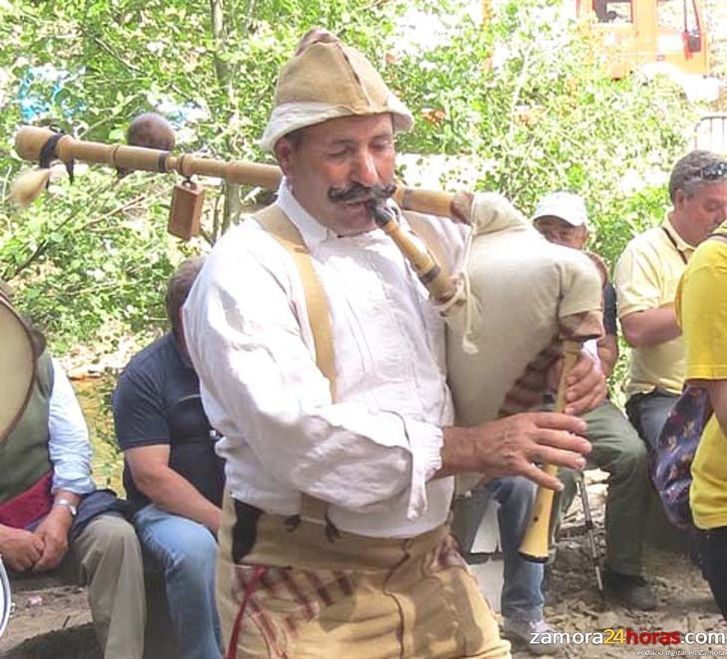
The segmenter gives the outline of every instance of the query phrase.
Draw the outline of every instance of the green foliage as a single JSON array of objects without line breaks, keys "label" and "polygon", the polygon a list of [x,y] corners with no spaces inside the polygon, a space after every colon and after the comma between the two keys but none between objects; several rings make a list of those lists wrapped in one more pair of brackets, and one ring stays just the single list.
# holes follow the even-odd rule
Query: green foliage
[{"label": "green foliage", "polygon": [[[0,193],[22,167],[12,150],[12,135],[22,120],[21,94],[48,104],[36,121],[51,124],[89,140],[121,141],[131,116],[155,108],[180,121],[178,149],[227,159],[270,160],[256,145],[270,111],[276,74],[304,31],[316,24],[330,29],[365,51],[418,119],[414,132],[400,137],[399,150],[424,154],[469,155],[480,167],[477,188],[502,191],[528,213],[543,192],[566,188],[584,195],[594,224],[593,247],[612,263],[632,235],[661,220],[667,204],[660,179],[687,145],[685,137],[695,114],[675,88],[662,80],[647,84],[635,78],[613,82],[601,67],[592,28],[557,16],[555,0],[500,1],[494,19],[485,26],[465,14],[460,0],[235,0],[192,3],[181,0],[61,0],[51,3],[24,0],[0,6]],[[171,186],[170,178],[137,173],[117,183],[107,169],[79,172],[74,187],[60,180],[48,195],[21,213],[0,205],[0,273],[19,289],[19,305],[44,327],[61,351],[76,342],[106,341],[164,324],[160,300],[166,277],[185,255],[207,248],[204,240],[183,247],[164,233]],[[210,183],[204,221],[205,235],[210,244],[238,216],[240,206],[256,192]],[[423,47],[408,46],[398,26],[403,14],[415,10],[429,14],[427,24],[440,27],[437,42]],[[30,73],[43,65],[65,74],[63,85]],[[198,111],[196,120],[175,118],[175,106]]]},{"label": "green foliage", "polygon": [[[562,188],[584,196],[594,228],[591,245],[612,263],[633,235],[662,220],[668,204],[662,186],[648,182],[665,175],[687,147],[686,137],[698,110],[689,107],[678,89],[662,78],[648,84],[636,77],[613,82],[601,65],[598,40],[590,24],[583,25],[559,16],[556,10],[560,2],[504,2],[493,23],[486,28],[464,20],[450,39],[423,55],[415,54],[400,62],[395,73],[415,114],[431,119],[421,122],[415,133],[402,140],[405,149],[454,154],[471,154],[482,166],[478,188],[501,191],[528,213],[542,194]],[[432,108],[442,111],[434,122]]]},{"label": "green foliage", "polygon": [[115,437],[111,400],[111,395],[116,383],[116,377],[110,373],[105,373],[97,378],[86,378],[74,383],[74,389],[89,427],[91,441],[94,448],[92,466],[94,478],[99,487],[109,487],[118,493],[123,493],[122,475],[123,456]]},{"label": "green foliage", "polygon": [[[178,134],[178,148],[215,157],[260,161],[271,159],[256,144],[270,111],[276,74],[305,30],[323,24],[376,57],[379,42],[393,31],[393,19],[406,4],[316,1],[209,2],[119,0],[111,2],[60,1],[55,3],[16,2],[10,10],[0,3],[0,68],[8,74],[0,79],[0,191],[4,200],[9,183],[22,167],[12,148],[13,131],[22,123],[23,99],[31,99],[42,110],[36,121],[94,141],[122,141],[130,119],[141,112],[161,108],[174,121],[179,108],[194,109],[202,118],[187,122]],[[48,333],[55,349],[63,351],[77,342],[99,342],[102,349],[113,349],[120,335],[164,325],[162,294],[166,278],[183,256],[206,247],[202,241],[183,247],[165,233],[171,188],[170,179],[136,173],[117,183],[107,169],[76,167],[76,185],[60,180],[44,198],[19,214],[5,202],[0,208],[0,275],[18,289],[18,305]],[[239,192],[212,180],[207,197],[205,235],[210,243],[230,224],[228,202],[239,204]],[[57,72],[63,75],[63,85],[57,85]],[[38,72],[44,66],[47,77]]]}]

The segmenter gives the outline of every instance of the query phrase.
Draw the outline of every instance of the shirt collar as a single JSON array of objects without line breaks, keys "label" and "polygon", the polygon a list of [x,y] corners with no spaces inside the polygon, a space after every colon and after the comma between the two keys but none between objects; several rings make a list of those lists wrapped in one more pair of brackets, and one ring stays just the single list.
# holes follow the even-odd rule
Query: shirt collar
[{"label": "shirt collar", "polygon": [[290,219],[299,231],[304,242],[309,251],[314,251],[316,247],[326,240],[335,236],[332,232],[315,219],[313,216],[304,209],[293,195],[290,189],[286,177],[282,178],[278,191],[277,203],[286,216]]},{"label": "shirt collar", "polygon": [[690,244],[683,239],[674,227],[671,221],[671,213],[669,213],[666,218],[662,226],[667,233],[672,237],[677,248],[681,252],[691,253],[695,251],[695,247]]}]

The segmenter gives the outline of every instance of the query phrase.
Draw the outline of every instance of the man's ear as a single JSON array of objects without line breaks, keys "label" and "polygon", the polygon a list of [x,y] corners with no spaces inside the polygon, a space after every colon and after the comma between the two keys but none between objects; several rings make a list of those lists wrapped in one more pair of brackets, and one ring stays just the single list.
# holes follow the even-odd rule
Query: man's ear
[{"label": "man's ear", "polygon": [[292,170],[292,161],[294,157],[294,148],[290,141],[284,137],[282,137],[274,144],[274,153],[278,164],[286,177],[290,178]]},{"label": "man's ear", "polygon": [[588,228],[584,226],[582,228],[581,241],[580,249],[584,249],[588,242],[590,234]]},{"label": "man's ear", "polygon": [[688,196],[685,191],[681,189],[676,189],[674,196],[674,201],[673,203],[675,210],[679,210],[683,207],[685,203],[688,198]]}]

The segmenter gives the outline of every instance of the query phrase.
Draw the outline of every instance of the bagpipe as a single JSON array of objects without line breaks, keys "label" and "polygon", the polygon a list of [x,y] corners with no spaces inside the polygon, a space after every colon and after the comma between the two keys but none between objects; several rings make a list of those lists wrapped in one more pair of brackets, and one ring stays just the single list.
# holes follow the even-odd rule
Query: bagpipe
[{"label": "bagpipe", "polygon": [[[545,393],[549,390],[546,374],[553,363],[565,354],[562,384],[585,341],[602,335],[602,279],[590,259],[579,251],[548,243],[508,201],[496,194],[449,193],[394,186],[372,190],[371,208],[378,226],[392,238],[439,306],[446,324],[448,378],[453,395],[458,425],[473,426],[528,409],[533,397],[522,396],[523,391]],[[16,152],[23,158],[47,166],[57,158],[70,170],[75,160],[106,165],[118,169],[181,174],[189,189],[191,176],[217,177],[231,183],[276,190],[283,176],[276,166],[242,162],[230,162],[188,154],[175,155],[160,149],[83,141],[42,128],[22,127],[16,136]],[[470,225],[463,271],[452,276],[440,265],[446,260],[433,242],[427,242],[427,225],[417,213],[442,217]],[[545,560],[548,553],[548,529],[553,492],[540,487],[534,508],[533,521],[520,552],[532,560]],[[187,239],[199,231],[200,195],[183,200],[183,186],[177,185],[171,207],[168,230],[174,235]],[[41,192],[46,180],[42,172],[31,172],[16,184],[16,197],[27,201]],[[459,479],[466,490],[481,480],[481,476]],[[562,410],[563,383],[558,397]],[[556,467],[543,467],[555,474]]]}]

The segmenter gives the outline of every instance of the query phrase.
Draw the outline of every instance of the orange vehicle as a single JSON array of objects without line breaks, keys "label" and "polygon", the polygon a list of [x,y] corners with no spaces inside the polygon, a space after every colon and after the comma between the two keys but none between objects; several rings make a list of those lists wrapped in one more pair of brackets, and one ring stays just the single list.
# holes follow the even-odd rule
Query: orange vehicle
[{"label": "orange vehicle", "polygon": [[576,10],[579,17],[594,16],[597,21],[596,29],[602,33],[607,64],[614,78],[623,77],[647,63],[660,62],[669,63],[688,73],[697,74],[707,74],[709,70],[708,38],[702,0],[576,0]]}]

